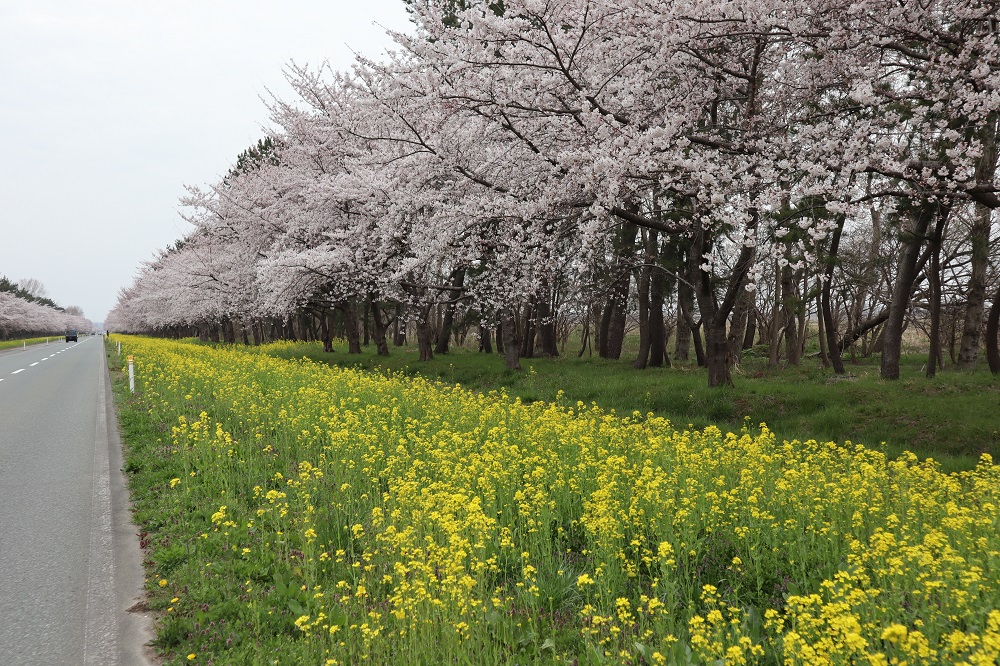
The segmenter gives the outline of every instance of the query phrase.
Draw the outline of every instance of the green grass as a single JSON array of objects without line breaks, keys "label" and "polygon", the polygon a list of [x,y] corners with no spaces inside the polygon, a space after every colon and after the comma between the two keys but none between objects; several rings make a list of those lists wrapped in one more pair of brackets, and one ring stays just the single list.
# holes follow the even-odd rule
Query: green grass
[{"label": "green grass", "polygon": [[55,342],[62,340],[62,336],[51,336],[47,337],[40,337],[23,339],[7,340],[0,341],[0,350],[21,347],[25,345],[32,345],[46,343],[50,341]]},{"label": "green grass", "polygon": [[677,364],[670,368],[632,369],[630,355],[618,361],[571,354],[558,358],[521,359],[523,372],[506,371],[501,357],[459,348],[422,364],[414,346],[392,347],[390,357],[378,357],[373,346],[365,347],[361,355],[347,355],[344,344],[336,346],[332,354],[322,352],[319,344],[303,343],[280,352],[285,357],[307,357],[318,362],[419,375],[479,391],[502,388],[525,401],[555,401],[561,390],[563,401],[591,403],[626,414],[636,411],[666,417],[681,427],[702,428],[710,424],[738,432],[747,418],[753,426],[764,421],[780,438],[860,443],[895,457],[905,450],[937,459],[947,472],[973,468],[982,452],[1000,459],[1000,380],[983,368],[974,372],[942,371],[933,380],[923,377],[924,356],[904,356],[900,381],[884,381],[879,376],[878,357],[848,365],[849,378],[839,381],[814,358],[806,358],[799,367],[767,368],[766,359],[750,353],[734,376],[735,388],[708,389],[705,371],[690,364]]}]

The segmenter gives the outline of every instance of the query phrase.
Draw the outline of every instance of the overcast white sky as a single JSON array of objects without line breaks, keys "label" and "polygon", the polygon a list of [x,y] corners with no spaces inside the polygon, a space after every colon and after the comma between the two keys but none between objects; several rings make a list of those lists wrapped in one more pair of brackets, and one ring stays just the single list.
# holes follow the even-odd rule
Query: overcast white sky
[{"label": "overcast white sky", "polygon": [[262,97],[293,98],[281,71],[287,62],[317,64],[327,58],[336,69],[350,68],[354,50],[374,57],[392,44],[381,26],[400,31],[410,30],[403,0],[167,0],[155,3],[132,0],[0,0],[0,235],[0,274],[14,280],[33,277],[43,281],[52,299],[62,306],[79,305],[90,319],[100,322],[113,306],[119,289],[129,284],[138,265],[190,229],[177,213],[184,186],[212,183],[228,170],[238,154],[261,138],[269,115]]}]

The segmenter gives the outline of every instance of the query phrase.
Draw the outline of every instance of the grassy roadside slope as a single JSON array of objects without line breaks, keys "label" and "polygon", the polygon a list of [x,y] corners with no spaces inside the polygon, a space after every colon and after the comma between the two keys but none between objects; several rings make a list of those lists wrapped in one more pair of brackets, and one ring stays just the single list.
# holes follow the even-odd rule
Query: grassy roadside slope
[{"label": "grassy roadside slope", "polygon": [[48,342],[56,342],[62,340],[62,336],[51,336],[47,337],[40,337],[24,339],[8,340],[4,340],[0,341],[0,350],[3,350],[22,347],[25,345],[29,345],[44,344]]}]

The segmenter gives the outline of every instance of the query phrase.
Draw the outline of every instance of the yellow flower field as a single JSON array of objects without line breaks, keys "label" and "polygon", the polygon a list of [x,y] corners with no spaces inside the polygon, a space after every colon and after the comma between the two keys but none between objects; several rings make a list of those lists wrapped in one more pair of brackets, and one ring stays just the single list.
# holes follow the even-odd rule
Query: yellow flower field
[{"label": "yellow flower field", "polygon": [[[584,404],[522,404],[501,394],[476,394],[440,383],[277,360],[251,348],[220,348],[121,336],[123,352],[136,356],[137,391],[122,407],[140,519],[149,535],[151,593],[164,611],[159,644],[174,662],[267,663],[377,664],[668,664],[995,664],[1000,652],[1000,471],[986,455],[974,471],[948,476],[909,455],[895,462],[858,445],[780,440],[763,425],[738,433],[688,432],[652,415],[614,415]],[[128,436],[143,423],[146,437]]]}]

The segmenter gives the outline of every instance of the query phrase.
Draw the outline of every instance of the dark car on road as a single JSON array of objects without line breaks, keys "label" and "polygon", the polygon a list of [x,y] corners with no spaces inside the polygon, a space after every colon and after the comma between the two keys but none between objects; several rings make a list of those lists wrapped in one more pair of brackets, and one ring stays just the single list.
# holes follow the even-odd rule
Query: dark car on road
[{"label": "dark car on road", "polygon": [[69,343],[70,341],[77,342],[78,340],[78,332],[75,330],[66,330],[65,341]]}]

